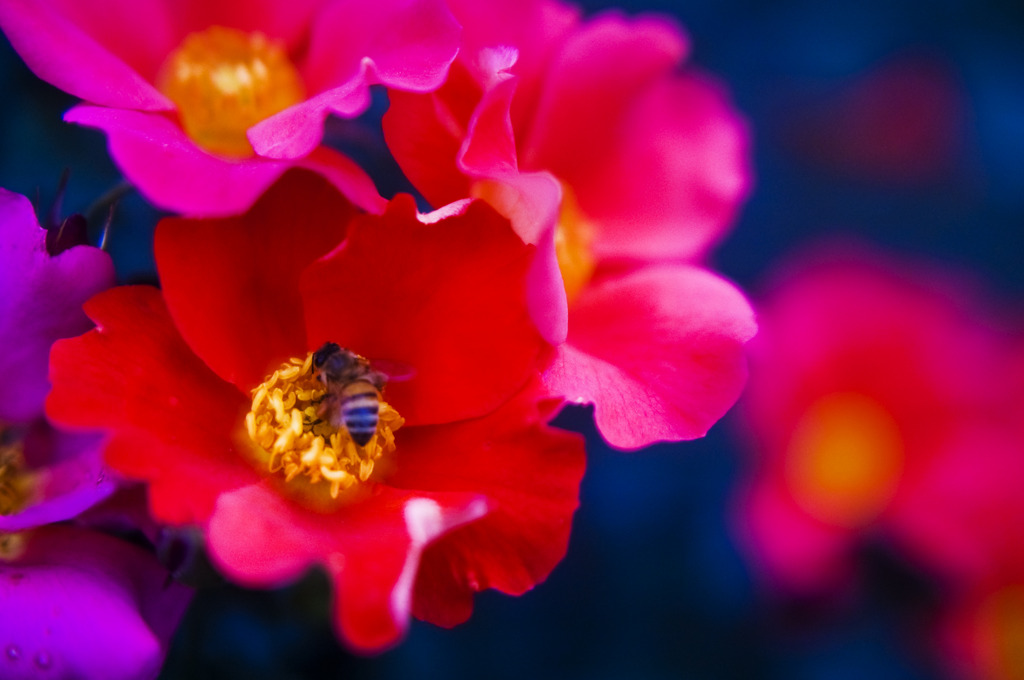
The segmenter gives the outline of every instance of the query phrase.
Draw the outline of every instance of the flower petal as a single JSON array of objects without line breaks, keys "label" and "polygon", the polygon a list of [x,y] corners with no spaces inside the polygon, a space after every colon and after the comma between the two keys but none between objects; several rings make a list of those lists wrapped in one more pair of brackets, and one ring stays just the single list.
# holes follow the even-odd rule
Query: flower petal
[{"label": "flower petal", "polygon": [[30,202],[25,197],[0,189],[0,290],[4,291],[0,298],[0,370],[3,377],[0,401],[0,420],[8,422],[25,422],[41,414],[44,399],[49,386],[46,376],[50,346],[55,340],[84,332],[92,325],[81,310],[82,303],[94,294],[114,284],[114,267],[108,254],[96,248],[85,246],[74,247],[55,256],[47,254],[45,243],[46,231],[39,226]]},{"label": "flower petal", "polygon": [[104,451],[108,464],[130,478],[150,481],[150,499],[154,514],[167,523],[200,523],[207,518],[220,491],[252,482],[256,474],[234,448],[237,435],[244,436],[243,418],[250,400],[218,377],[192,353],[175,329],[158,290],[144,286],[118,287],[92,298],[84,309],[99,327],[81,337],[56,342],[51,355],[51,379],[54,386],[45,406],[51,420],[70,427],[113,430]]},{"label": "flower petal", "polygon": [[429,494],[379,487],[367,498],[332,514],[321,514],[292,503],[268,486],[254,485],[221,496],[209,526],[209,544],[212,557],[231,578],[248,585],[271,586],[295,578],[315,562],[325,566],[334,582],[336,593],[335,622],[344,640],[360,651],[377,651],[398,641],[408,626],[412,586],[423,547],[450,528],[480,516],[486,508],[473,494]]},{"label": "flower petal", "polygon": [[747,129],[726,100],[721,88],[702,75],[674,73],[688,46],[676,25],[655,17],[628,19],[609,13],[587,23],[575,31],[552,62],[530,136],[520,145],[520,166],[525,169],[546,169],[571,187],[581,207],[599,230],[594,246],[598,256],[655,259],[695,257],[719,237],[750,188]]},{"label": "flower petal", "polygon": [[491,587],[505,593],[519,595],[544,580],[565,553],[585,462],[581,437],[546,426],[552,414],[552,403],[540,403],[542,395],[538,384],[532,384],[497,411],[482,418],[449,425],[415,428],[402,432],[399,466],[388,480],[390,485],[446,492],[458,491],[478,493],[486,499],[489,514],[445,535],[426,549],[415,588],[414,615],[448,627],[465,620],[472,610],[472,593]]},{"label": "flower petal", "polygon": [[398,196],[382,217],[368,216],[354,221],[345,244],[307,269],[301,283],[305,305],[308,338],[311,348],[330,340],[370,358],[399,362],[412,368],[414,375],[408,380],[387,385],[387,398],[411,425],[443,422],[481,415],[494,409],[522,386],[535,368],[542,342],[527,312],[525,280],[535,250],[516,237],[508,222],[483,202],[472,202],[429,224],[419,220],[411,196]]},{"label": "flower petal", "polygon": [[260,32],[273,39],[283,40],[291,51],[297,49],[302,40],[306,38],[317,9],[324,4],[324,0],[290,0],[284,3],[277,0],[218,0],[214,3],[207,0],[171,0],[176,22],[181,28],[181,34],[203,30],[211,26],[224,26],[248,32]]},{"label": "flower petal", "polygon": [[190,599],[190,589],[167,581],[167,573],[150,554],[135,546],[96,532],[65,526],[53,526],[38,530],[30,536],[26,552],[15,561],[0,563],[0,603],[8,615],[0,618],[0,638],[5,642],[5,652],[0,658],[0,675],[11,680],[48,677],[112,680],[154,677],[159,671],[170,638]]},{"label": "flower petal", "polygon": [[105,0],[101,5],[65,0],[4,0],[0,5],[0,25],[17,52],[37,76],[55,86],[87,101],[106,106],[148,110],[171,110],[175,106],[151,84],[163,59],[177,41],[173,32],[167,4],[159,0]]},{"label": "flower petal", "polygon": [[665,80],[637,100],[622,126],[623,134],[612,144],[599,165],[588,169],[582,162],[564,179],[572,185],[583,209],[594,218],[599,233],[593,245],[599,258],[640,258],[649,260],[700,257],[723,236],[751,188],[750,142],[746,124],[731,107],[722,87],[703,74],[689,73]]},{"label": "flower petal", "polygon": [[109,497],[117,488],[116,480],[104,468],[98,436],[67,433],[53,428],[41,419],[27,434],[24,440],[25,458],[30,468],[38,477],[31,503],[20,512],[9,515],[0,515],[0,531],[14,532],[71,519]]},{"label": "flower petal", "polygon": [[597,428],[611,445],[633,450],[658,441],[691,439],[702,436],[737,400],[747,377],[742,345],[757,332],[752,310],[740,292],[730,284],[705,270],[681,265],[663,265],[608,279],[585,290],[570,311],[569,337],[544,376],[551,391],[579,403],[594,403]]},{"label": "flower petal", "polygon": [[166,210],[196,216],[225,216],[244,212],[268,186],[288,168],[290,164],[258,158],[236,160],[211,155],[194,144],[174,121],[161,115],[133,111],[85,106],[78,106],[65,113],[65,121],[103,130],[107,135],[110,152],[115,162],[129,180],[149,201]]},{"label": "flower petal", "polygon": [[321,141],[324,121],[329,112],[351,119],[364,112],[370,103],[369,86],[378,83],[394,89],[421,92],[432,91],[442,84],[458,48],[459,26],[440,0],[383,0],[372,4],[345,0],[329,3],[316,17],[302,74],[312,97],[261,122],[249,130],[248,137],[257,154],[270,158],[298,158],[310,152]]},{"label": "flower petal", "polygon": [[291,171],[273,185],[245,215],[213,220],[167,219],[158,224],[155,239],[155,253],[166,303],[178,331],[196,354],[221,378],[234,384],[245,394],[263,381],[270,372],[290,357],[303,356],[307,349],[303,306],[299,291],[299,274],[307,265],[342,242],[349,222],[357,211],[324,179],[303,171]]},{"label": "flower petal", "polygon": [[442,0],[382,0],[370,3],[342,0],[329,3],[318,16],[313,27],[304,75],[311,90],[317,92],[347,84],[359,71],[363,63],[369,64],[368,82],[361,84],[362,89],[371,83],[380,83],[389,88],[419,92],[432,91],[441,85],[458,50],[460,28]]}]

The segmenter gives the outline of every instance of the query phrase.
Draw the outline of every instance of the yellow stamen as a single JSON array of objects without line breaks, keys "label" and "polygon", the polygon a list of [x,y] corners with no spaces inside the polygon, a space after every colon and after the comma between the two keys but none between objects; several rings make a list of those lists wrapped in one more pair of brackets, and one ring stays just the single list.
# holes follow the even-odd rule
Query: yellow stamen
[{"label": "yellow stamen", "polygon": [[[22,510],[29,503],[32,487],[31,476],[26,470],[20,441],[8,439],[6,430],[0,425],[0,515],[12,515]],[[23,552],[25,541],[25,533],[8,533],[0,532],[0,560],[11,560],[16,558]]]},{"label": "yellow stamen", "polygon": [[187,134],[199,145],[211,152],[234,157],[247,157],[254,154],[245,134],[252,125],[306,98],[301,77],[281,44],[257,32],[247,33],[235,29],[213,26],[203,31],[189,34],[177,49],[172,52],[162,66],[157,79],[157,87],[177,105],[182,124]]},{"label": "yellow stamen", "polygon": [[312,372],[312,353],[303,358],[292,358],[253,390],[252,410],[246,416],[246,427],[250,438],[265,454],[263,460],[268,470],[283,477],[287,483],[303,475],[313,484],[323,482],[328,485],[332,499],[360,482],[368,481],[382,458],[395,451],[394,432],[404,424],[404,419],[389,405],[381,399],[376,432],[364,447],[355,443],[344,426],[339,427],[320,419],[316,407],[325,394],[325,388]]},{"label": "yellow stamen", "polygon": [[[554,236],[555,252],[569,303],[575,299],[590,280],[596,267],[596,259],[593,252],[594,226],[582,211],[570,187],[562,182],[562,201]],[[499,212],[515,222],[514,215],[521,210],[521,195],[501,182],[492,180],[482,180],[474,183],[470,190],[472,196],[486,201]]]},{"label": "yellow stamen", "polygon": [[982,664],[988,672],[990,677],[1002,680],[1024,680],[1024,586],[1018,585],[1001,589],[986,599],[979,611],[976,630],[976,644],[982,658]]},{"label": "yellow stamen", "polygon": [[794,431],[787,452],[787,482],[795,500],[803,509],[823,522],[845,527],[861,527],[874,518],[883,510],[895,491],[902,469],[904,455],[902,439],[897,424],[889,413],[874,400],[858,393],[835,393],[818,400],[807,410]]},{"label": "yellow stamen", "polygon": [[563,183],[563,198],[558,222],[555,232],[555,248],[557,260],[562,276],[567,298],[570,303],[575,299],[590,280],[596,265],[596,261],[593,253],[594,227],[583,213],[572,191]]}]

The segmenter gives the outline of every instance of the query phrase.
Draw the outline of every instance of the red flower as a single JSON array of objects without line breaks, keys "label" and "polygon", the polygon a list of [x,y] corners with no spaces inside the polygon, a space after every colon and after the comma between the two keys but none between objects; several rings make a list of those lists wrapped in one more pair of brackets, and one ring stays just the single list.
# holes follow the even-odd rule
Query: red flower
[{"label": "red flower", "polygon": [[[247,585],[271,586],[296,577],[313,564],[321,564],[333,578],[337,592],[336,622],[343,639],[360,650],[378,649],[399,640],[411,615],[448,626],[469,617],[472,592],[489,587],[517,595],[541,581],[564,554],[584,462],[579,438],[545,426],[555,407],[535,378],[542,344],[524,304],[524,281],[533,250],[516,237],[506,221],[481,202],[465,202],[419,219],[410,197],[395,198],[382,216],[361,215],[324,180],[298,172],[286,175],[244,217],[216,220],[165,219],[156,230],[156,258],[163,288],[124,287],[96,296],[85,307],[98,329],[55,346],[51,361],[52,393],[47,404],[49,415],[64,424],[108,430],[107,461],[122,473],[149,482],[152,511],[163,522],[201,525],[213,559],[230,578]],[[305,389],[319,384],[307,370],[309,353],[331,340],[361,355],[408,367],[408,379],[385,386],[377,435],[364,449],[349,448],[344,430],[320,437],[322,424],[304,423],[301,433],[269,432],[277,407],[300,421],[300,406],[285,406],[266,377],[290,358],[297,360],[274,373],[315,412],[317,397]],[[327,459],[312,453],[339,440]],[[347,452],[361,457],[347,469]]]}]

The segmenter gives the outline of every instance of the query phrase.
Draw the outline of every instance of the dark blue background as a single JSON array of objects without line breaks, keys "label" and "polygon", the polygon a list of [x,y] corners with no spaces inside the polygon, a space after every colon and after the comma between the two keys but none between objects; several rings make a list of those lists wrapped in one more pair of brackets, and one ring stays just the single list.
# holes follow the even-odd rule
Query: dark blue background
[{"label": "dark blue background", "polygon": [[[733,432],[738,419],[731,414],[703,440],[626,455],[609,450],[593,435],[586,410],[563,416],[562,423],[588,433],[589,466],[568,555],[547,581],[520,599],[483,593],[471,622],[450,631],[416,623],[402,646],[372,660],[350,656],[337,645],[327,625],[326,585],[319,575],[283,591],[252,593],[226,586],[204,590],[197,598],[171,653],[165,677],[254,678],[363,677],[511,678],[772,678],[828,680],[871,678],[943,678],[943,665],[922,642],[908,603],[885,588],[866,588],[858,600],[828,611],[786,602],[758,589],[731,536],[728,515],[736,481],[745,464]],[[957,0],[883,0],[746,2],[738,0],[586,2],[591,10],[612,6],[672,13],[685,24],[694,39],[694,62],[726,80],[754,132],[757,188],[733,233],[714,256],[715,266],[756,297],[768,271],[788,252],[831,233],[856,234],[898,252],[925,255],[986,280],[997,303],[1018,311],[1024,290],[1024,3]],[[827,103],[872,68],[907,54],[923,56],[951,74],[962,97],[964,117],[956,130],[952,165],[919,182],[886,182],[813,159],[792,142],[790,124]],[[61,124],[60,116],[75,100],[35,80],[4,41],[0,44],[0,185],[50,205],[61,169],[72,169],[65,212],[81,211],[119,180],[99,133]],[[122,282],[152,279],[151,230],[159,215],[135,195],[119,204],[110,243]],[[347,124],[332,124],[329,137],[379,169],[388,167]],[[394,189],[397,180],[381,176],[382,188]]]}]

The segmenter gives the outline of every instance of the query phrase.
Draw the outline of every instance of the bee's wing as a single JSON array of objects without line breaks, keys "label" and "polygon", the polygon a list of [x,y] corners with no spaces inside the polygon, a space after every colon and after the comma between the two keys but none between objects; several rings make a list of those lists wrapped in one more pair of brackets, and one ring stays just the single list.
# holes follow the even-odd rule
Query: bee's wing
[{"label": "bee's wing", "polygon": [[380,359],[371,359],[370,364],[373,370],[377,371],[385,375],[389,382],[403,382],[412,379],[416,374],[416,369],[410,365],[399,361]]}]

